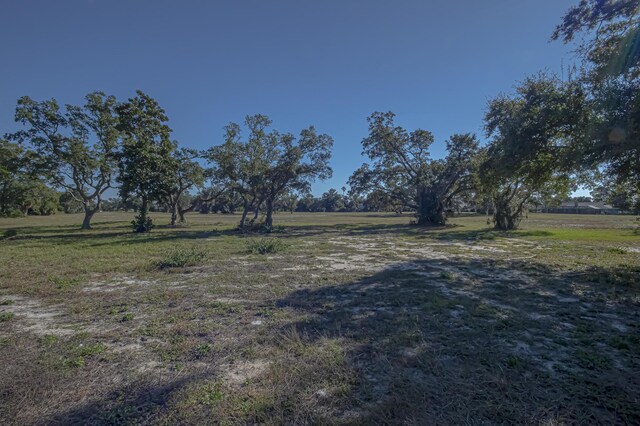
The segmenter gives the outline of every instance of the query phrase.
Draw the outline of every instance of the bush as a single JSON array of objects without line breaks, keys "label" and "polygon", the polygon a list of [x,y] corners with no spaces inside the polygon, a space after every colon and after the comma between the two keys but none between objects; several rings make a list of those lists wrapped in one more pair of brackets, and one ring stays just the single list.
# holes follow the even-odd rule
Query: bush
[{"label": "bush", "polygon": [[153,227],[152,219],[148,216],[148,212],[142,209],[139,213],[131,223],[135,233],[141,233],[150,232]]},{"label": "bush", "polygon": [[158,268],[162,269],[173,268],[179,268],[189,266],[194,266],[198,264],[206,257],[207,253],[203,248],[195,247],[188,248],[178,248],[166,253],[165,257],[158,263]]},{"label": "bush", "polygon": [[285,244],[277,238],[267,238],[263,237],[261,238],[251,239],[246,243],[246,247],[248,252],[254,254],[262,254],[277,253],[285,248]]}]

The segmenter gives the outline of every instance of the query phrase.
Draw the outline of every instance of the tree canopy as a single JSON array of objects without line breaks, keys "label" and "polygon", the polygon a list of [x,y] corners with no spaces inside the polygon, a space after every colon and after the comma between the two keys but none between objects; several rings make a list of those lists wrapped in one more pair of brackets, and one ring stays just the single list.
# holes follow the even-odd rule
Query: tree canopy
[{"label": "tree canopy", "polygon": [[271,128],[272,121],[265,115],[246,116],[244,124],[248,131],[247,138],[243,139],[241,126],[231,122],[225,129],[225,141],[222,145],[211,148],[205,156],[216,165],[216,181],[240,195],[243,201],[243,213],[239,225],[244,228],[247,215],[251,210],[257,212],[263,205],[266,213],[264,227],[268,230],[272,229],[274,206],[278,198],[293,191],[307,191],[314,180],[329,178],[332,173],[329,163],[333,141],[331,137],[325,134],[318,134],[313,125],[301,131],[298,138],[289,133],[281,133]]},{"label": "tree canopy", "polygon": [[40,158],[42,174],[57,187],[66,189],[70,195],[83,204],[85,213],[82,229],[89,229],[91,218],[100,208],[103,194],[112,186],[115,170],[115,152],[117,148],[118,133],[116,129],[117,121],[114,110],[116,99],[101,92],[87,94],[85,106],[68,105],[62,110],[55,99],[38,102],[28,97],[19,98],[16,110],[15,119],[27,128],[12,135],[13,139],[23,142],[29,142]]},{"label": "tree canopy", "polygon": [[581,85],[573,82],[563,82],[554,77],[542,74],[525,79],[517,88],[515,94],[499,96],[489,102],[485,118],[486,137],[491,137],[481,175],[485,190],[493,200],[495,209],[494,222],[498,229],[512,229],[516,227],[529,201],[537,195],[545,197],[545,193],[559,193],[568,195],[571,175],[582,165],[580,157],[576,157],[576,141],[586,137],[585,130],[591,120],[591,113],[587,106]]},{"label": "tree canopy", "polygon": [[163,110],[156,101],[141,91],[137,91],[137,95],[116,107],[119,119],[118,129],[121,133],[122,142],[119,157],[119,170],[120,194],[124,198],[134,195],[141,199],[142,203],[138,217],[134,222],[134,228],[139,232],[144,232],[149,230],[151,226],[151,219],[147,217],[149,202],[154,199],[161,200],[167,199],[171,194],[176,175],[177,164],[173,155],[177,145],[170,139],[171,130],[167,124],[168,118]]},{"label": "tree canopy", "polygon": [[409,132],[394,123],[395,114],[391,112],[375,112],[368,118],[370,135],[362,140],[363,154],[372,159],[372,165],[364,164],[351,175],[349,182],[352,192],[365,194],[370,192],[377,191],[411,209],[416,209],[418,225],[442,225],[446,222],[445,209],[453,197],[471,188],[478,162],[479,142],[473,134],[454,135],[446,142],[447,156],[440,160],[432,159],[429,150],[434,141],[433,134],[427,130],[419,129]]},{"label": "tree canopy", "polygon": [[606,180],[633,187],[636,193],[640,193],[640,5],[637,0],[581,0],[579,4],[569,9],[553,34],[552,39],[570,43],[579,38],[578,51],[581,55],[585,69],[580,78],[589,94],[588,100],[593,112],[593,122],[587,127],[589,138],[583,140],[577,155],[592,167],[601,167]]},{"label": "tree canopy", "polygon": [[552,34],[552,40],[561,40],[565,43],[573,42],[582,36],[582,40],[578,45],[578,53],[592,66],[598,78],[623,75],[629,78],[640,78],[640,6],[637,0],[581,0],[579,4],[570,8]]}]

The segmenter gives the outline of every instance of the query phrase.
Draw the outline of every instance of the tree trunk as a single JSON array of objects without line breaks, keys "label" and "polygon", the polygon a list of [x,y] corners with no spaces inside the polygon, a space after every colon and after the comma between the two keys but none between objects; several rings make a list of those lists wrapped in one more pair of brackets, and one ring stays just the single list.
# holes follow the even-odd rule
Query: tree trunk
[{"label": "tree trunk", "polygon": [[444,213],[444,205],[440,199],[434,194],[422,190],[419,194],[417,216],[417,224],[421,226],[440,226],[446,224],[446,217]]},{"label": "tree trunk", "polygon": [[92,218],[96,211],[96,209],[92,209],[86,206],[84,208],[85,213],[81,229],[86,230],[87,230],[91,229],[91,225],[90,223]]},{"label": "tree trunk", "polygon": [[495,205],[494,218],[494,224],[496,229],[505,231],[517,229],[518,226],[522,217],[522,205],[513,206],[509,200],[499,198],[494,201]]},{"label": "tree trunk", "polygon": [[267,231],[267,232],[271,232],[272,228],[273,220],[273,201],[269,198],[266,202],[266,210],[265,227]]},{"label": "tree trunk", "polygon": [[247,216],[249,211],[249,207],[247,203],[244,204],[243,212],[241,218],[239,227],[242,228],[244,228],[246,219]]},{"label": "tree trunk", "polygon": [[101,194],[98,194],[96,204],[94,208],[89,208],[89,199],[86,203],[82,203],[84,204],[85,217],[84,215],[83,223],[81,229],[86,230],[91,229],[91,224],[90,224],[92,217],[93,219],[94,214],[101,210],[102,203]]},{"label": "tree trunk", "polygon": [[176,226],[177,221],[178,217],[178,207],[176,203],[174,203],[171,207],[171,221],[170,225],[172,226]]}]

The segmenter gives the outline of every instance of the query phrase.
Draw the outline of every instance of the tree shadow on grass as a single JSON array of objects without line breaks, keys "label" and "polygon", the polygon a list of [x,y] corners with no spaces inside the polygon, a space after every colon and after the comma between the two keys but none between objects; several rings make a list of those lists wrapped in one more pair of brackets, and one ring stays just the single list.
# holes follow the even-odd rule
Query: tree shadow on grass
[{"label": "tree shadow on grass", "polygon": [[[612,307],[606,297],[610,287],[593,284],[591,292],[572,288],[570,277],[540,265],[518,262],[490,262],[447,260],[404,264],[350,284],[300,290],[277,302],[278,306],[306,314],[307,320],[283,327],[282,334],[291,326],[309,347],[324,339],[337,339],[346,349],[347,359],[359,378],[344,405],[345,412],[357,412],[357,424],[461,424],[470,422],[519,424],[552,421],[615,423],[640,421],[640,412],[634,402],[640,388],[640,378],[628,379],[640,361],[637,353],[608,346],[613,335],[625,342],[621,345],[640,349],[640,342],[611,327],[612,319],[629,328],[640,310],[625,298],[614,303],[625,306],[624,312]],[[581,277],[588,279],[602,274],[619,275],[619,270],[594,270]],[[637,270],[628,279],[640,278]],[[604,342],[604,349],[595,342]],[[618,370],[624,364],[624,373]]]},{"label": "tree shadow on grass", "polygon": [[551,232],[539,230],[524,230],[502,231],[491,228],[486,228],[482,229],[460,230],[451,229],[447,229],[440,232],[428,235],[428,237],[440,240],[449,240],[456,241],[465,240],[469,241],[486,240],[494,240],[497,238],[509,238],[532,237],[544,237],[554,235]]},{"label": "tree shadow on grass", "polygon": [[83,405],[73,410],[65,412],[46,422],[47,425],[67,425],[71,424],[96,425],[114,425],[147,424],[153,420],[165,407],[171,397],[195,378],[191,376],[185,376],[178,379],[161,384],[137,383],[111,391],[102,401],[98,401]]},{"label": "tree shadow on grass", "polygon": [[72,244],[81,243],[93,246],[116,245],[128,245],[153,242],[206,239],[218,235],[224,234],[217,231],[189,230],[188,228],[168,228],[157,227],[160,229],[168,229],[165,231],[140,234],[134,233],[129,228],[122,228],[122,231],[113,231],[105,232],[101,230],[91,230],[83,231],[77,230],[43,234],[20,234],[10,239],[13,241],[45,241],[60,244]]},{"label": "tree shadow on grass", "polygon": [[636,398],[640,391],[640,375],[634,374],[640,364],[640,341],[636,322],[640,308],[634,300],[639,289],[626,285],[614,300],[610,298],[610,282],[603,282],[601,276],[623,276],[628,284],[640,279],[640,269],[617,268],[607,269],[598,268],[580,273],[562,273],[534,263],[451,258],[403,263],[343,284],[337,275],[331,284],[305,287],[266,304],[284,315],[282,320],[266,321],[264,332],[254,356],[262,357],[278,348],[281,359],[271,359],[271,369],[239,387],[223,387],[208,396],[205,404],[191,394],[183,405],[186,389],[220,377],[217,370],[170,379],[160,384],[130,383],[113,391],[105,398],[62,413],[49,423],[128,424],[198,420],[216,423],[259,424],[445,424],[492,423],[525,424],[549,422],[566,423],[637,423],[640,419]]},{"label": "tree shadow on grass", "polygon": [[[155,230],[147,234],[134,234],[126,223],[109,221],[111,222],[96,222],[93,230],[81,230],[75,226],[43,227],[21,227],[17,236],[10,238],[17,241],[36,240],[50,241],[60,244],[73,244],[79,242],[97,246],[108,245],[128,245],[152,242],[204,239],[227,236],[250,237],[266,237],[286,239],[291,238],[307,238],[322,235],[341,234],[360,237],[389,235],[442,240],[490,240],[500,237],[513,237],[548,236],[553,234],[546,231],[516,231],[511,233],[498,231],[491,229],[467,229],[462,225],[455,224],[444,226],[425,227],[408,224],[369,224],[299,225],[277,226],[274,232],[269,233],[241,231],[236,228],[218,230],[214,228],[210,230],[195,230],[187,226],[156,225]],[[120,223],[119,227],[103,225]]]}]

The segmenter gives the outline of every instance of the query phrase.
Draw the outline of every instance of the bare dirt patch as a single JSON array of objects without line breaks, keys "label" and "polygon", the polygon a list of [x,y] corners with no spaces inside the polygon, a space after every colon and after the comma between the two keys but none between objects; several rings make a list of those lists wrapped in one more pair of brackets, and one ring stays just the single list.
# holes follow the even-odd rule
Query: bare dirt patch
[{"label": "bare dirt patch", "polygon": [[240,386],[251,380],[255,379],[264,373],[272,362],[265,360],[254,360],[252,361],[239,361],[233,364],[228,364],[221,367],[223,373],[223,377],[226,383],[232,386]]},{"label": "bare dirt patch", "polygon": [[12,324],[21,332],[33,333],[40,336],[49,335],[54,335],[59,336],[70,335],[76,332],[72,324],[65,322],[65,312],[63,307],[59,305],[45,305],[36,299],[23,296],[10,295],[3,297],[7,300],[12,300],[11,304],[5,305],[0,307],[0,313],[4,312],[8,312],[15,315]]},{"label": "bare dirt patch", "polygon": [[141,280],[129,275],[123,275],[121,276],[114,277],[106,281],[99,281],[91,282],[85,285],[83,290],[86,292],[111,292],[120,290],[133,288],[135,290],[142,290],[147,286],[154,284],[154,282],[146,280]]}]

